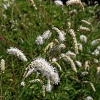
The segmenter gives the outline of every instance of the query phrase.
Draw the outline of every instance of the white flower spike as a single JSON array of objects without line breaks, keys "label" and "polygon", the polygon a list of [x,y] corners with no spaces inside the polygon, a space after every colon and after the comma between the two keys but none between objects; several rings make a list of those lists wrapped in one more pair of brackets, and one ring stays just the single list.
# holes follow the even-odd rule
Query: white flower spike
[{"label": "white flower spike", "polygon": [[18,58],[24,62],[28,61],[27,60],[26,56],[24,55],[22,51],[17,48],[11,47],[9,48],[11,49],[7,49],[7,53],[13,55],[17,56]]}]

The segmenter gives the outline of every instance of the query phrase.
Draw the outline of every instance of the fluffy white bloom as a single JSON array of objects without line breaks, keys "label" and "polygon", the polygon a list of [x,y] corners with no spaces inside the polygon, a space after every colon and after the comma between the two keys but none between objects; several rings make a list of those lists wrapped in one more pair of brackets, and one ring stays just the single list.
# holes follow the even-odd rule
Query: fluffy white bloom
[{"label": "fluffy white bloom", "polygon": [[100,72],[100,67],[97,67],[97,76]]},{"label": "fluffy white bloom", "polygon": [[19,48],[10,47],[10,49],[7,49],[7,53],[13,55],[17,56],[20,60],[25,61],[23,62],[27,61],[27,58],[26,57],[21,50],[17,49]]},{"label": "fluffy white bloom", "polygon": [[84,8],[82,3],[81,0],[68,0],[66,3],[67,6],[72,5],[77,5],[82,8],[82,9],[84,12]]},{"label": "fluffy white bloom", "polygon": [[65,39],[65,35],[64,32],[63,32],[57,28],[55,27],[51,28],[53,29],[57,32],[59,36],[58,35],[58,39],[60,42],[65,41],[66,37]]},{"label": "fluffy white bloom", "polygon": [[71,58],[76,58],[76,54],[70,51],[66,52],[66,55],[70,57]]},{"label": "fluffy white bloom", "polygon": [[45,31],[42,35],[43,39],[46,40],[44,39],[49,39],[51,36],[52,32],[49,31],[51,30],[49,30]]},{"label": "fluffy white bloom", "polygon": [[85,43],[87,42],[87,37],[84,35],[80,35],[80,40]]},{"label": "fluffy white bloom", "polygon": [[100,46],[99,47],[98,45],[97,50],[100,51]]},{"label": "fluffy white bloom", "polygon": [[44,40],[42,36],[40,35],[36,38],[35,43],[38,45],[42,45],[44,42]]},{"label": "fluffy white bloom", "polygon": [[84,99],[87,100],[92,100],[94,99],[90,96],[88,96]]},{"label": "fluffy white bloom", "polygon": [[97,63],[99,62],[97,58],[96,60],[94,57],[94,62]]},{"label": "fluffy white bloom", "polygon": [[8,7],[6,4],[3,4],[3,7],[6,11]]},{"label": "fluffy white bloom", "polygon": [[82,51],[83,49],[83,47],[81,43],[78,43],[78,49]]},{"label": "fluffy white bloom", "polygon": [[88,73],[89,72],[85,71],[81,73],[83,76],[87,75]]},{"label": "fluffy white bloom", "polygon": [[87,69],[89,71],[90,66],[89,65],[89,61],[87,61],[89,60],[85,61],[84,67],[86,71]]},{"label": "fluffy white bloom", "polygon": [[3,0],[3,4],[2,4],[4,9],[7,10],[11,5],[12,4],[14,3],[14,0]]},{"label": "fluffy white bloom", "polygon": [[80,0],[69,0],[65,3],[68,5],[71,5],[80,3]]},{"label": "fluffy white bloom", "polygon": [[79,61],[75,61],[75,62],[78,67],[82,67],[82,63]]},{"label": "fluffy white bloom", "polygon": [[63,6],[63,2],[60,0],[55,0],[54,3],[55,5],[59,6]]},{"label": "fluffy white bloom", "polygon": [[25,86],[25,82],[23,80],[21,83],[21,86]]},{"label": "fluffy white bloom", "polygon": [[64,34],[61,32],[57,33],[59,34],[58,39],[60,42],[65,41],[65,34]]},{"label": "fluffy white bloom", "polygon": [[91,44],[91,45],[95,46],[96,45],[100,42],[100,39],[96,39],[92,41]]},{"label": "fluffy white bloom", "polygon": [[57,62],[57,59],[56,58],[52,58],[52,62]]},{"label": "fluffy white bloom", "polygon": [[96,48],[92,54],[93,55],[98,56],[100,52],[99,52],[98,48],[97,50]]},{"label": "fluffy white bloom", "polygon": [[28,70],[29,71],[33,69],[35,69],[35,71],[39,71],[43,76],[48,77],[46,78],[51,80],[50,81],[54,84],[58,84],[60,80],[59,76],[57,72],[54,67],[49,64],[45,59],[41,58],[37,58],[35,59],[30,63],[26,69],[25,74]]}]

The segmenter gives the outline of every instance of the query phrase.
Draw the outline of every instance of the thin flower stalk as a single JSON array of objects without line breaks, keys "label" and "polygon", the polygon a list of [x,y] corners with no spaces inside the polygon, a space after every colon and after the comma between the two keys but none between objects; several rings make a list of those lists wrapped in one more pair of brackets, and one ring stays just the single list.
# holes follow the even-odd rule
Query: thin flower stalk
[{"label": "thin flower stalk", "polygon": [[90,84],[90,85],[94,92],[96,91],[96,90],[92,82],[88,81],[83,81],[83,83],[87,83]]},{"label": "thin flower stalk", "polygon": [[36,3],[35,5],[34,0],[29,0],[29,1],[35,9],[36,10],[37,10]]},{"label": "thin flower stalk", "polygon": [[45,47],[44,51],[46,54],[46,52],[50,47],[50,49],[54,47],[55,45],[59,43],[59,42],[56,38],[55,40],[51,42]]},{"label": "thin flower stalk", "polygon": [[89,21],[83,20],[80,21],[88,25],[92,25]]},{"label": "thin flower stalk", "polygon": [[76,54],[78,54],[78,45],[76,37],[76,35],[73,29],[70,29],[69,32],[73,39],[75,51]]},{"label": "thin flower stalk", "polygon": [[65,35],[62,31],[55,27],[51,28],[57,32],[59,36],[58,35],[58,40],[61,42],[65,41],[66,37],[65,39]]},{"label": "thin flower stalk", "polygon": [[38,82],[43,85],[44,84],[42,80],[38,79],[34,79],[34,80],[29,81],[29,83],[37,83]]},{"label": "thin flower stalk", "polygon": [[53,62],[51,62],[51,64],[55,64],[59,69],[61,72],[62,70],[62,69],[59,63],[55,61]]},{"label": "thin flower stalk", "polygon": [[35,79],[28,82],[31,83],[40,83],[42,86],[42,93],[45,98],[45,87],[43,81],[39,79]]},{"label": "thin flower stalk", "polygon": [[51,92],[52,87],[50,81],[50,79],[48,79],[47,85],[45,87],[47,92]]},{"label": "thin flower stalk", "polygon": [[25,78],[26,78],[34,72],[36,71],[34,67],[33,69],[27,70],[29,71],[26,70],[23,76]]},{"label": "thin flower stalk", "polygon": [[61,54],[60,57],[65,61],[70,63],[71,65],[72,70],[77,73],[77,70],[73,60],[68,56],[65,54]]},{"label": "thin flower stalk", "polygon": [[4,73],[5,69],[5,60],[3,59],[1,59],[0,67],[2,72]]}]

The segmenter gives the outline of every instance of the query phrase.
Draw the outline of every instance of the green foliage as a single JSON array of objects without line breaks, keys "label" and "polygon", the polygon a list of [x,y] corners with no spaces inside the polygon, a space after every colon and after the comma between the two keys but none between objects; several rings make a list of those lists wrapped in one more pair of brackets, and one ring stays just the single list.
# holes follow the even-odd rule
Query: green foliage
[{"label": "green foliage", "polygon": [[[100,43],[99,43],[95,46],[90,45],[92,40],[100,38],[100,29],[98,21],[96,19],[95,12],[97,8],[93,7],[87,7],[86,5],[83,12],[82,9],[77,6],[67,6],[65,5],[62,7],[55,6],[53,2],[44,1],[42,2],[36,1],[34,0],[37,8],[37,10],[33,7],[31,3],[28,2],[28,0],[22,1],[24,0],[17,0],[11,5],[6,10],[2,8],[2,5],[0,5],[0,60],[5,58],[6,68],[4,73],[0,72],[0,88],[1,92],[0,97],[3,100],[56,100],[84,100],[85,97],[90,96],[95,100],[99,100],[100,98],[100,80],[97,81],[97,77],[96,75],[97,71],[96,68],[100,66],[98,62],[97,64],[93,62],[94,58],[98,59],[100,63],[100,54],[96,57],[90,54],[93,52]],[[79,38],[82,34],[86,35],[88,39],[88,41],[85,45],[83,42],[83,50],[78,53],[76,58],[72,60],[74,61],[77,60],[81,61],[83,65],[81,69],[77,66],[78,73],[73,72],[73,71],[70,66],[70,64],[66,62],[61,59],[61,60],[58,59],[58,63],[62,66],[62,72],[58,71],[60,78],[60,83],[57,85],[52,85],[52,90],[49,94],[47,91],[45,97],[43,97],[42,92],[42,88],[41,84],[38,83],[34,84],[29,84],[29,81],[36,78],[36,73],[33,73],[30,77],[25,80],[27,84],[23,87],[19,84],[22,82],[23,74],[27,65],[31,62],[33,58],[40,57],[47,58],[48,61],[48,56],[44,53],[44,48],[57,37],[57,33],[51,28],[54,26],[62,30],[66,33],[66,41],[62,43],[66,44],[66,49],[61,51],[63,53],[67,52],[69,50],[74,51],[74,48],[73,39],[69,33],[69,29],[67,23],[68,22],[72,23],[71,24],[71,28],[74,29],[76,36],[78,42],[81,42]],[[28,58],[28,62],[24,62],[24,63],[16,57],[8,54],[6,53],[8,48],[11,48],[9,47],[14,47],[18,48],[23,51],[27,58]],[[37,46],[35,42],[37,36],[41,34],[48,29],[52,31],[53,34],[52,34],[51,38],[46,41],[44,45],[40,46]],[[85,76],[82,76],[81,72],[84,72],[84,64],[88,59],[90,62],[90,68],[88,72],[89,74]],[[78,29],[80,25],[87,27],[92,31],[89,32],[82,32],[78,31]],[[91,88],[90,84],[82,82],[84,81],[88,81],[92,82],[96,90],[95,93]],[[70,16],[70,11],[74,9],[76,9],[77,13],[76,15]],[[81,22],[82,19],[86,20],[90,22],[91,22],[91,26],[86,25],[86,24]],[[45,85],[47,81],[41,74],[38,78],[44,81]],[[57,57],[58,58],[59,54],[58,52]]]}]

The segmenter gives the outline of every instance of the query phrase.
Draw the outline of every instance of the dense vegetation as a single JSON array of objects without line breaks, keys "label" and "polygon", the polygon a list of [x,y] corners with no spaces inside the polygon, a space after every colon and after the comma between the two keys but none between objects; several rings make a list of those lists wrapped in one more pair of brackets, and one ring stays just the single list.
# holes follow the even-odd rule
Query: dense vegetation
[{"label": "dense vegetation", "polygon": [[[77,5],[67,6],[66,5],[62,6],[57,6],[52,2],[44,1],[46,2],[39,2],[39,0],[34,0],[36,5],[35,7],[27,0],[21,0],[11,1],[7,7],[8,1],[0,1],[0,58],[1,62],[0,81],[0,100],[56,100],[83,100],[89,96],[96,100],[100,100],[100,82],[99,78],[100,72],[100,28],[98,13],[99,6],[91,6],[91,7],[84,5],[84,9]],[[60,81],[56,84],[51,84],[52,88],[49,92],[43,91],[42,87],[46,85],[48,80],[42,73],[38,72],[39,73],[33,72],[30,76],[25,79],[22,78],[26,67],[34,60],[32,59],[43,58],[49,63],[56,68],[57,72],[59,75]],[[22,51],[25,55],[27,59],[26,61],[23,61],[16,56],[8,53],[8,50],[10,47],[17,48]],[[43,33],[48,30],[52,33],[50,37],[43,42],[42,44],[37,42],[36,40],[38,36],[43,34]],[[52,42],[53,46],[49,47],[44,53],[44,51],[47,45]],[[5,63],[5,70],[2,70],[2,59]],[[65,38],[61,40],[60,36],[62,33]],[[63,48],[59,48],[60,44],[62,44],[66,47]],[[33,84],[28,81],[35,79],[34,84]],[[72,62],[74,63],[76,70],[74,70]],[[22,85],[23,80],[26,83]],[[58,50],[55,49],[57,46]],[[57,40],[55,43],[55,38]],[[63,55],[66,56],[66,57],[61,56]],[[70,61],[67,57],[69,57]],[[43,82],[41,85],[41,81]]]}]

